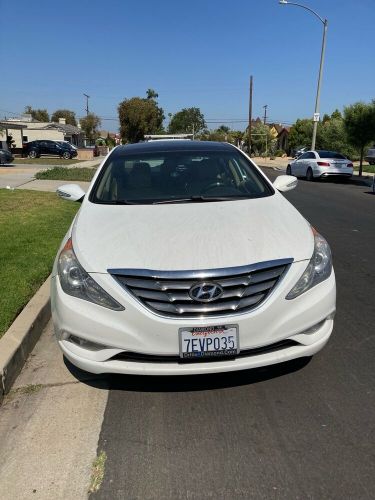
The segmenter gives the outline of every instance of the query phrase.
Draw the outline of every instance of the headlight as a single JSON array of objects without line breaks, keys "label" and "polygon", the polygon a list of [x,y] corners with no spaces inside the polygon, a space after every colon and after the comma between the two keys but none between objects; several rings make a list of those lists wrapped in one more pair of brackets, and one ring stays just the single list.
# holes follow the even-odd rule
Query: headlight
[{"label": "headlight", "polygon": [[330,276],[332,269],[332,260],[330,248],[326,240],[313,228],[314,240],[314,253],[306,269],[299,280],[286,297],[287,300],[293,299],[310,289],[319,283],[325,280]]},{"label": "headlight", "polygon": [[59,256],[58,263],[58,273],[63,291],[69,295],[94,303],[107,308],[119,311],[125,308],[114,299],[85,271],[76,258],[73,248],[71,239],[70,237]]}]

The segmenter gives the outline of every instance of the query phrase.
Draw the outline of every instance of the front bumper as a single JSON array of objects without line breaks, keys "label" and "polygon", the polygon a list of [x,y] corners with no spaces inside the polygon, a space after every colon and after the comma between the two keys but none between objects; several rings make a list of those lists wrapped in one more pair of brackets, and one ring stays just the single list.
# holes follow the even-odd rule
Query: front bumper
[{"label": "front bumper", "polygon": [[[58,277],[53,277],[51,285],[52,313],[56,336],[60,347],[67,359],[83,370],[94,373],[114,373],[160,375],[180,375],[225,372],[260,367],[315,354],[326,344],[332,332],[336,293],[334,273],[325,281],[293,300],[286,300],[285,296],[299,279],[307,265],[307,261],[293,263],[289,270],[270,296],[257,308],[246,313],[199,319],[166,318],[153,313],[140,304],[108,274],[93,274],[94,279],[119,302],[125,307],[125,311],[113,311],[68,295],[62,291]],[[185,326],[211,326],[234,323],[239,326],[240,351],[250,350],[249,355],[245,352],[240,357],[215,361],[179,362],[178,328]],[[99,344],[99,348],[92,349],[83,347],[71,341],[71,336]],[[268,350],[250,351],[265,346],[271,346],[287,339],[295,342]],[[147,358],[134,360],[118,358],[127,353],[136,353]],[[305,332],[318,324],[313,333]]]}]

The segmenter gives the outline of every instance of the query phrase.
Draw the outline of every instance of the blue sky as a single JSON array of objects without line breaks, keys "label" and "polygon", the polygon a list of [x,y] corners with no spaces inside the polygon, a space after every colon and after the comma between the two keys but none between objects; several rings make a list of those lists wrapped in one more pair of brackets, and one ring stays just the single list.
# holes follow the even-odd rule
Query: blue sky
[{"label": "blue sky", "polygon": [[[191,106],[200,107],[207,120],[227,123],[234,128],[245,128],[245,123],[230,124],[229,120],[247,120],[249,75],[254,74],[254,116],[262,115],[264,103],[268,105],[268,114],[271,121],[293,123],[297,117],[309,117],[313,113],[321,44],[322,25],[313,15],[297,7],[279,5],[277,0],[224,1],[192,0],[188,2],[171,1],[83,0],[38,0],[34,2],[23,0],[0,0],[1,25],[0,34],[0,118],[23,111],[25,106],[46,108],[51,112],[59,108],[68,108],[83,116],[85,104],[83,93],[90,94],[90,109],[103,118],[102,128],[116,131],[118,124],[116,120],[118,104],[122,99],[144,94],[149,86],[159,92],[159,102],[167,114]],[[375,0],[301,0],[329,20],[326,57],[321,100],[321,113],[327,113],[359,100],[369,101],[375,97],[375,48],[374,29]],[[211,129],[220,124],[211,123]]]}]

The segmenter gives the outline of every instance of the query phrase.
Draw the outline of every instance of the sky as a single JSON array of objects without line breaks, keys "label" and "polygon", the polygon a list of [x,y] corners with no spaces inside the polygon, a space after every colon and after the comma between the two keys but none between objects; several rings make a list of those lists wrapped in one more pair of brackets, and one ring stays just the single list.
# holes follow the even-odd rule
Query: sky
[{"label": "sky", "polygon": [[[83,93],[89,94],[89,110],[102,117],[102,130],[118,131],[117,106],[125,98],[144,96],[148,88],[156,89],[166,116],[187,107],[200,107],[211,129],[225,123],[235,129],[244,129],[248,115],[249,97],[249,75],[254,77],[253,116],[263,116],[263,106],[267,104],[268,122],[291,124],[298,118],[311,117],[314,110],[323,25],[314,15],[299,7],[279,5],[277,0],[239,0],[235,2],[221,0],[159,1],[99,0],[33,0],[0,0],[0,119],[22,113],[27,104],[35,108],[47,108],[50,113],[57,109],[66,108],[75,111],[78,117],[84,116],[86,103]],[[321,96],[321,115],[358,101],[368,102],[375,98],[375,47],[374,28],[375,0],[300,0],[328,20],[327,44]]]}]

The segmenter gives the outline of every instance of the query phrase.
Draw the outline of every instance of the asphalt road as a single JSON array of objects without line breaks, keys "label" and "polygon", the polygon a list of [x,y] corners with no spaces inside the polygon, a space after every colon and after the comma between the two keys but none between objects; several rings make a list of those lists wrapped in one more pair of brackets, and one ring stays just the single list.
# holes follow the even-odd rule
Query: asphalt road
[{"label": "asphalt road", "polygon": [[312,183],[300,181],[298,189],[285,195],[329,241],[333,251],[338,288],[337,315],[333,335],[325,349],[310,361],[289,363],[266,369],[214,376],[165,379],[156,378],[114,377],[109,379],[109,395],[99,440],[98,452],[103,450],[107,453],[106,471],[100,491],[91,495],[91,499],[253,499],[370,499],[375,497],[375,270],[375,198],[368,187],[334,182]]}]

